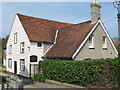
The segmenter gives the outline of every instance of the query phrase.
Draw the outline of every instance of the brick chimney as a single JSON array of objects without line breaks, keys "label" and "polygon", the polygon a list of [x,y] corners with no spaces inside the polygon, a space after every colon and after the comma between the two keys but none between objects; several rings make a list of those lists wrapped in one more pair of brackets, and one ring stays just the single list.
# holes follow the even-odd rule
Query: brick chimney
[{"label": "brick chimney", "polygon": [[101,15],[100,11],[101,5],[97,3],[99,2],[97,0],[93,0],[95,1],[90,5],[91,9],[91,23],[93,24],[97,22],[101,17]]}]

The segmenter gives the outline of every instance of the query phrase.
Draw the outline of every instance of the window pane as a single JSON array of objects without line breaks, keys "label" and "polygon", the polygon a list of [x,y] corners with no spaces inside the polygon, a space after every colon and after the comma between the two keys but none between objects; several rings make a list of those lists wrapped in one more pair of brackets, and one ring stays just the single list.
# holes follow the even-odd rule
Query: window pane
[{"label": "window pane", "polygon": [[104,36],[102,40],[103,44],[105,44],[105,40]]},{"label": "window pane", "polygon": [[89,42],[92,42],[92,36],[89,37]]},{"label": "window pane", "polygon": [[33,55],[34,56],[30,56],[30,62],[37,62],[37,56]]},{"label": "window pane", "polygon": [[42,43],[38,42],[37,45],[38,47],[42,47]]},{"label": "window pane", "polygon": [[20,53],[24,53],[24,51],[25,43],[23,42],[21,42],[20,47]]},{"label": "window pane", "polygon": [[16,45],[17,41],[17,33],[15,33],[14,36],[14,42]]},{"label": "window pane", "polygon": [[24,47],[24,42],[22,42],[22,47]]},{"label": "window pane", "polygon": [[12,51],[12,45],[9,45],[9,52],[11,55]]},{"label": "window pane", "polygon": [[102,46],[103,48],[107,48],[107,40],[106,42],[107,38],[106,37],[102,37]]},{"label": "window pane", "polygon": [[12,68],[12,59],[10,57],[8,60],[8,67],[11,68]]},{"label": "window pane", "polygon": [[89,38],[89,48],[93,48],[93,37],[92,34]]},{"label": "window pane", "polygon": [[20,69],[21,71],[25,71],[25,60],[24,59],[20,59]]}]

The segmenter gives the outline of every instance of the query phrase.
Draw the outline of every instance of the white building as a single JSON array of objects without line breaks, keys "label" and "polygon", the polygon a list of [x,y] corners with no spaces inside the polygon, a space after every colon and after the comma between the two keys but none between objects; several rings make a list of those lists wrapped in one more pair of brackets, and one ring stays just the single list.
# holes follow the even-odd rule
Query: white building
[{"label": "white building", "polygon": [[49,20],[38,18],[28,16],[19,14],[16,14],[12,28],[10,34],[7,44],[7,71],[17,74],[27,77],[31,76],[30,75],[30,64],[38,64],[38,62],[44,58],[51,59],[57,59],[76,60],[93,59],[112,58],[117,57],[118,53],[110,37],[101,20],[100,19],[100,10],[101,6],[99,4],[93,3],[92,5],[91,3],[92,13],[92,17],[91,21],[87,21],[82,23],[77,24],[73,24],[60,22]]}]

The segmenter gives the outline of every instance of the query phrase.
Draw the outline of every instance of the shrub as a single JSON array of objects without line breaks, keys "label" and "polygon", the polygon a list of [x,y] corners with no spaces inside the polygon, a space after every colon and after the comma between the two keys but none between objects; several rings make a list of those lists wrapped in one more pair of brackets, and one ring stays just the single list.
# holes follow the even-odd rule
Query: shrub
[{"label": "shrub", "polygon": [[41,82],[45,82],[46,79],[44,75],[38,74],[34,74],[32,78],[33,80]]},{"label": "shrub", "polygon": [[0,70],[0,72],[5,72],[6,73],[8,71],[4,70]]},{"label": "shrub", "polygon": [[46,77],[47,78],[53,80],[60,81],[61,83],[65,83],[63,82],[67,83],[80,85],[85,86],[87,86],[94,81],[96,77],[99,73],[102,70],[100,69],[98,64],[100,64],[96,61],[83,61],[85,62],[81,61],[61,61],[47,60],[43,60],[45,61],[40,61],[40,66],[42,67],[43,73]]},{"label": "shrub", "polygon": [[[113,79],[113,82],[118,79],[118,64],[119,66],[118,61],[118,59],[117,58],[115,59],[97,60],[93,60],[79,61],[72,61],[56,60],[58,61],[54,60],[44,60],[39,62],[40,68],[42,68],[43,72],[43,73],[47,79],[58,81],[62,83],[68,83],[72,84],[81,85],[87,87],[89,87],[96,84],[96,82],[100,85],[102,86],[102,84],[106,84],[112,81]],[[109,73],[103,73],[107,71]],[[106,68],[110,68],[111,69],[106,69]],[[113,83],[115,84],[118,82]],[[108,67],[106,65],[107,63]],[[105,77],[102,77],[103,76]],[[112,83],[111,84],[112,86]]]}]

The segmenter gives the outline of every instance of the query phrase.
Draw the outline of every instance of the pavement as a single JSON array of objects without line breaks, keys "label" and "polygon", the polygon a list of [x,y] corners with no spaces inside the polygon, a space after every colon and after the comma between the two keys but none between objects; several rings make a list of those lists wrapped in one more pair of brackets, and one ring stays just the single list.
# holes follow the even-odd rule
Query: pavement
[{"label": "pavement", "polygon": [[24,86],[24,88],[72,88],[70,87],[64,86],[52,84],[39,82],[34,82],[34,84]]},{"label": "pavement", "polygon": [[32,79],[20,76],[18,77],[23,80],[23,87],[26,88],[72,88],[70,87],[60,85],[47,83],[45,82],[41,82],[33,81]]},{"label": "pavement", "polygon": [[[18,77],[23,80],[23,87],[26,88],[70,88],[72,87],[65,86],[54,84],[47,83],[45,82],[41,82],[33,81],[32,79],[20,76]],[[0,83],[2,83],[2,76],[4,77],[8,77],[11,75],[3,72],[0,72]],[[0,69],[1,69],[1,68],[0,67]]]}]

